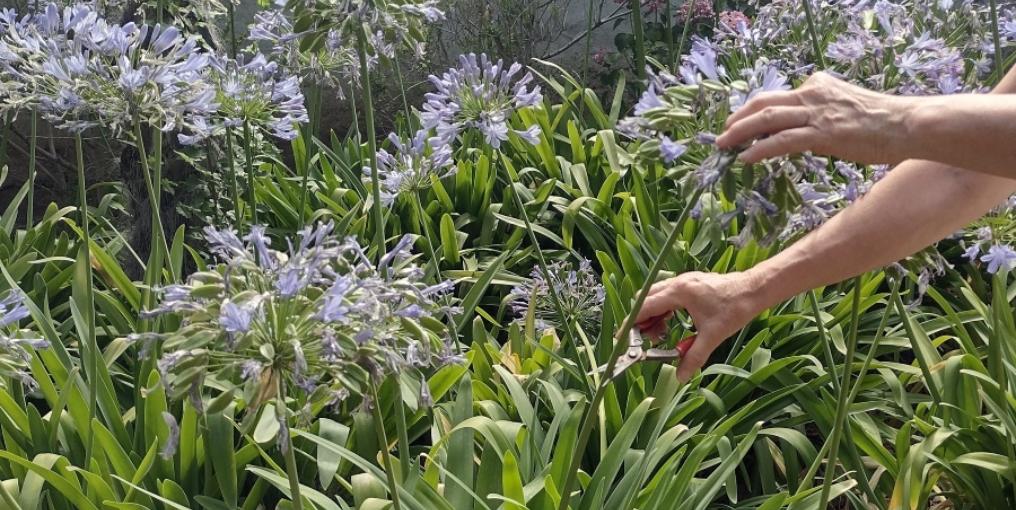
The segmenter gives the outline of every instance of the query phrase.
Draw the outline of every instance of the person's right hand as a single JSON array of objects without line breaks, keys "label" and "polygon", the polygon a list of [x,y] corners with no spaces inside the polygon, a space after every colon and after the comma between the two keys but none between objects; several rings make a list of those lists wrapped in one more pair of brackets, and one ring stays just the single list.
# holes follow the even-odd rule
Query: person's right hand
[{"label": "person's right hand", "polygon": [[723,342],[741,329],[765,307],[757,301],[755,287],[747,273],[713,274],[709,273],[691,272],[654,284],[636,319],[636,324],[643,334],[652,338],[660,338],[666,334],[667,321],[677,309],[683,309],[691,316],[697,335],[696,341],[678,366],[678,378],[683,382],[688,381],[707,361],[711,353]]}]

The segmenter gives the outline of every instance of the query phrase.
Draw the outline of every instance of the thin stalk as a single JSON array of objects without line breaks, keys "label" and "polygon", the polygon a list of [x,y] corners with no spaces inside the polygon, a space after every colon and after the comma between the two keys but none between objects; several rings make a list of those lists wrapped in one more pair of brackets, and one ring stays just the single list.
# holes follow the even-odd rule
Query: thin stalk
[{"label": "thin stalk", "polygon": [[388,485],[388,489],[392,498],[393,506],[394,510],[401,510],[400,500],[398,494],[398,487],[388,447],[388,441],[380,408],[377,385],[371,375],[371,381],[370,386],[372,402],[371,407],[375,422],[375,428],[378,439]]},{"label": "thin stalk", "polygon": [[[82,244],[86,281],[84,287],[86,305],[84,310],[79,310],[84,316],[85,329],[84,334],[85,338],[80,339],[82,347],[87,346],[88,358],[89,422],[97,417],[98,387],[98,364],[101,356],[95,334],[95,308],[93,278],[90,245],[91,241],[87,208],[87,190],[86,185],[83,141],[80,133],[75,133],[75,142],[80,220],[83,235]],[[86,459],[92,458],[92,452],[94,436],[92,428],[88,427],[86,443]]]},{"label": "thin stalk", "polygon": [[671,8],[671,0],[665,0],[664,17],[664,25],[665,33],[664,37],[667,48],[671,55],[671,58],[674,58],[674,50],[675,50],[672,24],[673,20]]},{"label": "thin stalk", "polygon": [[430,264],[433,264],[435,278],[440,279],[440,263],[435,250],[435,238],[430,227],[429,219],[427,218],[420,196],[423,191],[418,191],[410,194],[417,214],[420,227],[427,241],[427,254],[431,260]]},{"label": "thin stalk", "polygon": [[412,114],[408,102],[404,80],[398,58],[393,59],[397,78],[400,89],[407,129],[411,131],[413,129],[411,125]]},{"label": "thin stalk", "polygon": [[396,379],[396,396],[394,404],[396,412],[396,423],[398,438],[398,443],[395,448],[399,452],[400,474],[401,481],[404,481],[408,479],[410,472],[410,466],[412,461],[409,450],[410,446],[410,442],[408,436],[408,429],[404,403],[402,399],[401,389]]},{"label": "thin stalk", "polygon": [[5,112],[2,115],[2,120],[3,126],[0,132],[0,168],[1,168],[8,163],[8,141],[10,137],[11,123],[9,113]]},{"label": "thin stalk", "polygon": [[[152,177],[152,171],[145,146],[140,122],[136,119],[134,123],[134,134],[147,192],[149,196],[149,202],[152,207],[152,217],[153,223],[152,227],[153,241],[153,246],[157,246],[163,253],[167,261],[169,257],[169,250],[162,226],[161,213],[158,206],[157,192]],[[173,269],[170,265],[169,269],[171,280],[175,281],[177,276],[173,273]],[[153,255],[152,259],[155,259],[154,254],[157,250],[153,250]],[[161,268],[156,268],[155,271],[161,271]]]},{"label": "thin stalk", "polygon": [[247,174],[248,188],[247,192],[252,225],[257,225],[258,223],[256,200],[254,161],[252,142],[252,135],[249,122],[245,121],[243,127],[244,152],[245,158],[245,170]]},{"label": "thin stalk", "polygon": [[228,27],[230,38],[230,57],[234,59],[236,58],[238,51],[236,28],[235,21],[235,9],[231,0],[226,0],[226,4],[228,21]]},{"label": "thin stalk", "polygon": [[352,115],[353,133],[356,144],[359,146],[362,138],[359,125],[358,104],[356,96],[356,89],[353,85],[350,89],[350,101],[349,103]]},{"label": "thin stalk", "polygon": [[826,69],[826,64],[824,54],[821,49],[819,41],[818,34],[816,27],[816,17],[813,11],[813,7],[811,4],[811,0],[802,0],[804,7],[810,37],[816,62],[818,62],[820,69]]},{"label": "thin stalk", "polygon": [[827,462],[818,508],[825,509],[829,499],[839,451],[839,446],[844,427],[849,426],[847,422],[848,399],[850,388],[851,365],[856,351],[859,322],[859,316],[861,288],[861,277],[855,277],[851,310],[851,326],[846,347],[846,352],[841,380],[836,411],[830,441],[831,445]]},{"label": "thin stalk", "polygon": [[376,157],[377,149],[377,142],[374,123],[373,101],[371,87],[370,73],[367,60],[367,36],[365,27],[361,26],[358,33],[359,55],[362,83],[364,112],[368,141],[368,158],[371,171],[372,213],[376,247],[379,257],[384,253],[385,239],[384,219],[381,208],[380,182]]},{"label": "thin stalk", "polygon": [[[662,269],[665,260],[682,234],[684,224],[692,208],[698,201],[703,191],[700,187],[695,189],[682,210],[661,250],[657,255],[629,313],[615,337],[615,344],[605,369],[606,374],[612,374],[619,358],[627,346],[627,338],[635,324],[635,320],[645,301],[652,285]],[[572,450],[574,455],[561,491],[561,499],[558,509],[565,510],[569,508],[572,488],[577,476],[577,472],[581,464],[581,455],[588,442],[594,422],[594,416],[603,399],[610,380],[605,378],[595,394],[591,405],[583,420],[577,442]]]},{"label": "thin stalk", "polygon": [[997,84],[1003,76],[1004,70],[1003,71],[1002,49],[1000,37],[997,3],[996,0],[989,0],[990,12],[992,24],[992,30],[994,50],[994,64],[995,70],[992,85]]},{"label": "thin stalk", "polygon": [[[302,504],[301,487],[295,454],[295,447],[291,438],[287,435],[284,439],[287,443],[283,452],[290,489],[291,502],[293,510],[302,510],[303,506]],[[277,417],[281,424],[286,418],[286,406],[283,386],[281,385],[281,378],[277,384],[277,391],[278,397],[276,405],[276,409]]]},{"label": "thin stalk", "polygon": [[645,67],[646,57],[645,52],[644,29],[641,16],[641,0],[630,0],[631,8],[631,19],[634,43],[634,55],[635,75],[640,79],[645,78]]},{"label": "thin stalk", "polygon": [[28,182],[27,212],[26,229],[32,227],[34,223],[34,205],[37,159],[37,145],[38,135],[37,131],[38,123],[38,113],[33,109],[31,120],[29,147]]},{"label": "thin stalk", "polygon": [[226,156],[228,168],[228,177],[231,191],[234,213],[234,228],[239,232],[243,217],[240,205],[240,198],[238,186],[238,181],[236,173],[235,160],[232,130],[227,127],[225,136],[226,144]]},{"label": "thin stalk", "polygon": [[[548,283],[548,290],[556,312],[562,318],[566,337],[573,349],[577,349],[579,345],[565,313],[563,305],[555,285],[550,284],[556,278],[550,271],[540,244],[521,198],[513,186],[510,192],[521,215],[529,238],[537,256],[537,263],[545,279]],[[495,159],[487,146],[488,157],[491,165],[496,165]],[[509,174],[507,182],[514,182]],[[503,159],[504,154],[497,152]]]},{"label": "thin stalk", "polygon": [[[689,36],[693,18],[693,9],[689,7],[685,16],[684,24],[679,42],[678,43],[678,49],[675,55],[673,64],[675,67],[680,64],[680,60],[685,47],[685,43]],[[693,0],[685,0],[686,3]]]},{"label": "thin stalk", "polygon": [[[593,347],[584,332],[581,328],[576,328],[580,336],[588,358],[592,375],[593,385],[591,389],[598,388],[601,384],[601,378],[600,373],[597,369],[597,364]],[[600,451],[600,458],[602,462],[605,455],[608,445],[606,434],[607,432],[606,427],[605,412],[602,402],[597,412],[598,416]]]},{"label": "thin stalk", "polygon": [[821,346],[831,373],[830,377],[831,383],[835,392],[839,393],[839,381],[830,344],[826,332],[816,292],[810,289],[808,296],[812,309],[819,338],[819,342]]}]

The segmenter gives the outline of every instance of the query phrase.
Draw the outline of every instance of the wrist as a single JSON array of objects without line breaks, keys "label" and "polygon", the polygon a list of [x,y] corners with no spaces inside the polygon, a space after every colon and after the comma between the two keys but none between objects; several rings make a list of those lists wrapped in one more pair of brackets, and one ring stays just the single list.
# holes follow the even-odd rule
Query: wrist
[{"label": "wrist", "polygon": [[899,161],[910,159],[926,159],[928,146],[935,142],[930,141],[941,124],[942,105],[938,102],[936,97],[893,97],[896,104],[892,132],[896,134],[893,138],[898,141],[900,157]]}]

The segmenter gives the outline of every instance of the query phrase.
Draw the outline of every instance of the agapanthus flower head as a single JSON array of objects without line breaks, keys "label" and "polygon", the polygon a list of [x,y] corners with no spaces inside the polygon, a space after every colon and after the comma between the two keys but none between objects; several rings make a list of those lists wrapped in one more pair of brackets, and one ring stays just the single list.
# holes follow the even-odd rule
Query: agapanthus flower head
[{"label": "agapanthus flower head", "polygon": [[752,69],[743,70],[746,85],[742,88],[735,88],[730,99],[731,111],[735,111],[760,93],[784,90],[789,90],[790,86],[787,77],[776,65],[760,59]]},{"label": "agapanthus flower head", "polygon": [[[605,297],[604,288],[590,262],[584,259],[576,267],[571,261],[555,261],[548,265],[549,279],[538,266],[533,268],[530,278],[512,289],[509,298],[512,309],[522,321],[532,308],[536,322],[543,327],[560,327],[566,323],[579,325],[592,332],[597,332]],[[563,318],[558,312],[550,293],[551,289],[555,290],[561,302]]]},{"label": "agapanthus flower head", "polygon": [[692,46],[690,52],[684,59],[684,63],[680,68],[680,73],[686,84],[696,84],[705,79],[716,81],[726,78],[727,73],[725,68],[719,64],[717,48],[713,42],[695,35],[692,41]]},{"label": "agapanthus flower head", "polygon": [[20,327],[20,322],[29,317],[30,313],[26,303],[26,297],[20,290],[16,289],[0,293],[0,341],[0,388],[4,385],[7,380],[18,381],[30,389],[34,389],[36,384],[29,371],[29,365],[32,359],[32,355],[35,350],[48,348],[49,344],[46,340],[39,338],[31,331]]},{"label": "agapanthus flower head", "polygon": [[[508,139],[510,130],[509,120],[518,109],[538,106],[542,101],[539,85],[533,85],[533,75],[529,72],[520,75],[524,68],[518,62],[507,65],[501,60],[494,62],[485,55],[460,55],[459,67],[450,69],[440,76],[431,75],[430,80],[437,91],[427,94],[421,117],[424,129],[436,129],[440,136],[450,138],[462,130],[479,130],[488,144],[495,148]],[[525,139],[528,130],[519,130],[519,134]]]},{"label": "agapanthus flower head", "polygon": [[175,26],[119,24],[109,22],[96,12],[90,4],[77,4],[61,9],[50,3],[39,15],[12,22],[8,19],[0,22],[0,55],[5,56],[4,74],[23,83],[17,90],[8,90],[6,105],[13,108],[34,107],[51,122],[64,129],[79,131],[100,124],[114,132],[128,129],[138,122],[167,131],[187,131],[193,123],[200,122],[217,108],[213,90],[204,78],[209,60],[194,37],[185,37]]},{"label": "agapanthus flower head", "polygon": [[257,53],[252,55],[242,55],[239,59],[217,58],[212,61],[214,72],[212,79],[218,84],[218,101],[221,106],[218,111],[224,125],[230,127],[246,125],[254,129],[259,129],[280,139],[291,140],[298,136],[297,127],[309,121],[299,78],[286,73],[277,62],[271,61],[264,54]]},{"label": "agapanthus flower head", "polygon": [[[454,174],[456,167],[452,158],[452,149],[450,144],[440,138],[433,136],[426,130],[419,130],[410,139],[405,140],[393,133],[388,136],[393,150],[380,149],[377,154],[378,170],[381,182],[381,195],[386,204],[390,205],[398,195],[404,192],[414,193],[432,187],[432,178],[440,179]],[[364,172],[368,177],[372,169],[365,167]]]},{"label": "agapanthus flower head", "polygon": [[[208,270],[191,275],[186,284],[173,289],[171,305],[160,305],[161,313],[176,313],[184,319],[182,328],[163,336],[164,355],[158,364],[164,383],[176,397],[186,393],[195,379],[210,374],[243,387],[245,400],[254,407],[279,395],[279,391],[317,402],[331,402],[337,392],[361,392],[370,379],[406,370],[420,370],[439,365],[438,356],[454,348],[439,318],[454,311],[448,293],[422,281],[424,271],[414,264],[410,251],[413,239],[407,236],[377,262],[372,262],[356,239],[336,237],[332,223],[304,228],[296,238],[273,243],[265,229],[241,239],[229,230],[206,229],[206,237],[222,263]],[[274,246],[286,246],[286,251],[275,251]]]}]

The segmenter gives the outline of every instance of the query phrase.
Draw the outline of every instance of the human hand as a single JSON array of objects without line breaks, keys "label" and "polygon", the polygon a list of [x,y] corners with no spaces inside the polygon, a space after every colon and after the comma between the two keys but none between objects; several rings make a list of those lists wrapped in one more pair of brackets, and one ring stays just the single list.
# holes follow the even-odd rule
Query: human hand
[{"label": "human hand", "polygon": [[688,381],[706,362],[710,354],[725,340],[742,328],[764,308],[756,296],[756,289],[747,273],[718,274],[691,272],[657,283],[651,288],[648,296],[636,319],[636,324],[644,335],[658,339],[666,334],[666,322],[678,308],[687,311],[695,326],[697,337],[687,354],[681,359],[678,369],[678,378],[683,382]]},{"label": "human hand", "polygon": [[739,156],[742,161],[753,163],[769,158],[809,151],[816,154],[866,164],[896,164],[908,158],[908,126],[917,98],[898,97],[873,92],[840,80],[828,74],[820,72],[811,76],[801,87],[792,91],[773,91],[759,94],[728,118],[724,132],[715,142],[722,149],[729,149],[758,140]]}]

